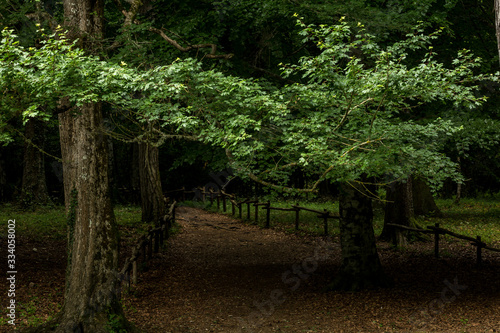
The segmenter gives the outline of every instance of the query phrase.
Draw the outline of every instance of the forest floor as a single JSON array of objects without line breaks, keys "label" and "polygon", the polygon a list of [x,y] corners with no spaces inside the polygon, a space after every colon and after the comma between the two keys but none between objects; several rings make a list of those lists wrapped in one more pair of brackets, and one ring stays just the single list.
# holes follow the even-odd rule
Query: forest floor
[{"label": "forest floor", "polygon": [[[465,242],[443,241],[440,260],[433,257],[433,242],[417,242],[402,250],[394,250],[388,243],[378,243],[380,257],[387,274],[394,280],[394,287],[357,293],[327,292],[323,290],[340,266],[340,247],[338,239],[315,236],[305,237],[251,225],[224,215],[212,213],[195,208],[180,207],[177,212],[177,220],[182,230],[169,240],[167,246],[150,261],[148,270],[139,274],[139,283],[129,291],[123,290],[123,305],[128,319],[145,332],[438,332],[500,332],[500,254],[487,251],[483,254],[483,266],[479,269],[475,267],[475,248]],[[41,322],[58,311],[63,298],[66,253],[64,240],[24,239],[20,238],[17,247],[18,272],[16,296],[19,307],[18,327],[29,320],[31,325]],[[6,323],[6,315],[3,309],[0,332],[6,332],[13,327]],[[124,239],[124,249],[133,244],[132,240]],[[1,295],[7,295],[5,282],[0,288]]]}]

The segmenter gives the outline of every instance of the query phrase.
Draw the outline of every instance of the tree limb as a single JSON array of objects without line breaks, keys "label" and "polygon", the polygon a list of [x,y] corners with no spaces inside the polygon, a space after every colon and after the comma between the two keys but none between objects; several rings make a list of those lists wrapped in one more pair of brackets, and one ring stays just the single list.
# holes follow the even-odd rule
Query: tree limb
[{"label": "tree limb", "polygon": [[[274,184],[263,180],[258,177],[253,173],[247,170],[245,170],[241,167],[236,167],[237,170],[245,174],[252,180],[267,187],[269,187],[279,191],[290,193],[294,192],[307,193],[314,193],[318,191],[315,188],[305,189],[300,189]],[[230,162],[234,164],[234,159],[230,150],[226,148],[225,152]]]},{"label": "tree limb", "polygon": [[[190,45],[186,47],[181,46],[178,42],[167,35],[163,30],[149,26],[148,30],[155,33],[159,35],[166,41],[180,51],[185,52],[195,49],[208,48],[212,48],[209,54],[204,55],[205,58],[214,59],[229,59],[233,57],[233,54],[216,54],[217,48],[217,44],[210,43]],[[140,24],[140,22],[135,19],[140,8],[143,4],[141,0],[132,0],[128,1],[131,5],[129,9],[130,10],[126,10],[120,0],[114,0],[115,4],[125,17],[125,20],[123,26],[125,28],[129,26],[133,23]],[[121,45],[120,41],[116,41],[107,49],[111,50],[115,49]]]},{"label": "tree limb", "polygon": [[190,45],[191,46],[185,47],[181,46],[177,41],[171,38],[167,35],[161,30],[153,27],[149,27],[149,30],[159,35],[166,41],[179,50],[183,52],[186,52],[193,49],[211,48],[211,52],[203,57],[214,59],[229,59],[233,57],[233,54],[216,54],[217,46],[216,44],[210,43]]}]

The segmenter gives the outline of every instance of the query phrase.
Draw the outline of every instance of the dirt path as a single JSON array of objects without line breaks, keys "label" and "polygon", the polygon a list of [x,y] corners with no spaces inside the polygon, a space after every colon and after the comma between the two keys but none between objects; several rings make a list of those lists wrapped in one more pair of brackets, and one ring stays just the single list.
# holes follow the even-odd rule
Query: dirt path
[{"label": "dirt path", "polygon": [[[264,323],[270,330],[288,324],[276,315],[291,296],[291,289],[304,289],[315,272],[319,266],[330,260],[329,254],[336,245],[324,241],[306,240],[272,230],[261,229],[255,226],[247,225],[223,215],[213,214],[197,209],[181,207],[177,212],[178,220],[182,227],[182,233],[171,240],[166,251],[155,259],[152,270],[143,275],[147,283],[140,283],[136,295],[145,301],[142,305],[132,301],[138,312],[128,311],[130,319],[140,321],[141,312],[150,312],[152,321],[141,322],[141,326],[152,332],[234,332],[244,327],[251,327],[255,330]],[[151,309],[148,303],[153,298],[158,307]],[[295,275],[293,265],[297,266]]]},{"label": "dirt path", "polygon": [[384,265],[396,282],[396,288],[358,293],[324,293],[321,289],[335,273],[340,263],[340,249],[337,242],[320,238],[303,238],[245,224],[223,215],[210,213],[198,209],[181,207],[178,211],[178,221],[184,231],[170,240],[167,248],[153,260],[150,271],[140,275],[141,280],[133,294],[126,297],[124,301],[128,318],[147,332],[456,332],[500,332],[500,289],[498,260],[479,271],[473,267],[473,257],[457,257],[435,261],[426,249],[410,249],[403,254],[381,247],[380,254]]}]

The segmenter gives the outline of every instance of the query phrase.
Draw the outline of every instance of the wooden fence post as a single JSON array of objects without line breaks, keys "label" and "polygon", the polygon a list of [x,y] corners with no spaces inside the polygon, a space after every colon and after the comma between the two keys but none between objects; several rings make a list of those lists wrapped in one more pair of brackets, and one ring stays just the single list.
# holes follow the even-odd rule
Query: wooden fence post
[{"label": "wooden fence post", "polygon": [[156,228],[155,227],[154,236],[154,253],[158,253],[159,251],[159,237],[160,239],[159,234],[160,230],[156,230]]},{"label": "wooden fence post", "polygon": [[134,260],[132,264],[132,281],[135,286],[137,283],[137,260]]},{"label": "wooden fence post", "polygon": [[270,202],[268,199],[266,206],[265,206],[267,210],[266,211],[266,221],[265,228],[269,228],[270,226]]},{"label": "wooden fence post", "polygon": [[185,192],[185,187],[182,187],[182,200],[185,201],[186,201]]},{"label": "wooden fence post", "polygon": [[165,230],[167,229],[166,216],[165,216],[160,219],[160,246],[163,247],[164,243],[164,238]]},{"label": "wooden fence post", "polygon": [[127,277],[125,277],[127,284],[127,291],[130,292],[131,284],[131,269],[128,269],[126,272],[125,276]]},{"label": "wooden fence post", "polygon": [[152,235],[148,234],[148,238],[147,236],[148,242],[147,241],[148,249],[148,260],[150,260],[152,259],[153,247],[153,239]]},{"label": "wooden fence post", "polygon": [[236,215],[235,214],[235,205],[233,200],[229,201],[231,202],[232,212],[232,216]]},{"label": "wooden fence post", "polygon": [[439,258],[439,230],[436,228],[439,228],[439,223],[436,223],[435,226],[436,229],[434,230],[435,246],[435,258]]},{"label": "wooden fence post", "polygon": [[259,205],[258,200],[255,204],[254,202],[255,214],[255,223],[258,224],[258,211],[259,207],[258,203]]},{"label": "wooden fence post", "polygon": [[[299,230],[299,221],[300,209],[297,207],[295,207],[295,230]],[[298,204],[298,202],[296,206],[300,205]]]},{"label": "wooden fence post", "polygon": [[223,211],[225,214],[226,210],[226,196],[225,194],[221,192],[223,205]]},{"label": "wooden fence post", "polygon": [[477,241],[477,267],[480,267],[482,263],[482,247],[481,236],[478,236],[476,237]]},{"label": "wooden fence post", "polygon": [[142,244],[141,247],[141,249],[143,257],[143,267],[146,268],[147,266],[147,261],[146,250],[147,242],[146,240],[148,239],[145,239]]},{"label": "wooden fence post", "polygon": [[328,218],[329,214],[327,210],[325,208],[324,210],[323,218],[324,220],[324,234],[327,235],[328,235]]},{"label": "wooden fence post", "polygon": [[217,211],[221,210],[220,209],[220,194],[217,194],[216,198],[217,200]]},{"label": "wooden fence post", "polygon": [[247,220],[250,220],[250,202],[245,203],[247,204]]},{"label": "wooden fence post", "polygon": [[239,214],[239,218],[242,219],[242,204],[243,203],[239,202],[238,203],[237,207],[238,205]]}]

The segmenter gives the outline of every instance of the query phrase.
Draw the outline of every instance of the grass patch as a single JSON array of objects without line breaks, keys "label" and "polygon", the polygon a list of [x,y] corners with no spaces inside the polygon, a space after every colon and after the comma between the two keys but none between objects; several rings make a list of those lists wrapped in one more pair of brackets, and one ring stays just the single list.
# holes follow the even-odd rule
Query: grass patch
[{"label": "grass patch", "polygon": [[0,232],[1,236],[7,234],[7,220],[16,220],[16,234],[26,236],[32,238],[46,237],[49,236],[56,239],[61,239],[66,237],[66,223],[65,210],[63,206],[57,206],[37,207],[37,209],[33,211],[24,211],[15,205],[9,204],[3,204],[0,209]]},{"label": "grass patch", "polygon": [[[445,216],[440,218],[435,217],[431,218],[420,218],[419,222],[422,226],[433,225],[438,222],[441,227],[460,234],[472,237],[481,236],[482,240],[489,245],[499,247],[500,243],[500,200],[488,199],[462,199],[461,203],[457,205],[450,199],[439,199],[435,201]],[[451,240],[463,242],[464,241],[451,237],[447,237]]]},{"label": "grass patch", "polygon": [[[38,207],[33,211],[24,211],[15,205],[9,204],[3,204],[0,208],[0,235],[7,235],[7,221],[16,219],[16,235],[31,238],[41,238],[48,237],[54,239],[64,239],[66,236],[66,216],[64,206],[56,206]],[[134,206],[116,206],[114,210],[117,223],[120,227],[128,228],[132,228],[137,232],[145,232],[150,224],[141,222],[141,208]]]}]

